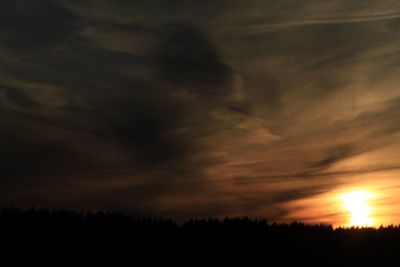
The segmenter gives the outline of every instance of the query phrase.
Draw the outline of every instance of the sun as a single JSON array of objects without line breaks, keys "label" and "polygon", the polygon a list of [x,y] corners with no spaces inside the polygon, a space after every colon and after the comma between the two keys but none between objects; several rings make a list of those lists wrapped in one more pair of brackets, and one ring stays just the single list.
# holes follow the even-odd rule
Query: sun
[{"label": "sun", "polygon": [[372,211],[372,207],[370,206],[369,201],[373,196],[372,192],[364,191],[354,191],[352,192],[346,193],[340,196],[340,198],[344,203],[343,207],[349,214],[349,219],[348,226],[366,227],[373,226],[374,220],[371,216]]}]

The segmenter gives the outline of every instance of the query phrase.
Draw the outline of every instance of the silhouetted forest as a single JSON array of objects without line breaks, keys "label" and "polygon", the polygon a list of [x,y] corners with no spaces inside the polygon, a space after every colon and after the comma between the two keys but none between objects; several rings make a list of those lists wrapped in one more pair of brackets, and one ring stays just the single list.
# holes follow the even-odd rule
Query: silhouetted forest
[{"label": "silhouetted forest", "polygon": [[38,261],[44,265],[49,263],[50,258],[56,258],[56,262],[50,260],[50,265],[55,266],[65,265],[74,266],[148,266],[160,262],[164,264],[207,265],[221,264],[223,266],[229,265],[252,266],[256,264],[262,266],[397,266],[400,262],[400,226],[391,226],[376,228],[362,228],[334,229],[328,225],[308,225],[298,222],[287,224],[270,223],[265,220],[244,218],[224,219],[205,219],[191,220],[182,224],[166,219],[128,216],[120,213],[106,212],[83,212],[79,213],[63,210],[54,210],[34,209],[24,210],[10,208],[0,210],[1,242],[4,247],[3,254],[16,253],[21,256],[14,257],[15,264],[8,266],[19,266],[18,262],[26,261],[31,262]]}]

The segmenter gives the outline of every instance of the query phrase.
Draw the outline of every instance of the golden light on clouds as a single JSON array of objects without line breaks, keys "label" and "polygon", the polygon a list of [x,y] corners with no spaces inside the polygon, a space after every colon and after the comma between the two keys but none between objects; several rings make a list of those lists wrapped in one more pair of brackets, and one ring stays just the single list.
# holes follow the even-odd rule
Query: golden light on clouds
[{"label": "golden light on clouds", "polygon": [[395,172],[391,178],[389,174],[378,181],[369,180],[364,176],[363,184],[354,182],[348,184],[344,184],[330,191],[323,192],[314,196],[296,200],[286,204],[283,208],[290,211],[284,219],[287,223],[294,219],[300,221],[311,224],[320,223],[329,224],[336,228],[339,227],[377,227],[384,225],[398,224],[400,221],[400,212],[398,208],[400,201],[399,193],[400,189],[400,182],[397,178],[399,173]]}]

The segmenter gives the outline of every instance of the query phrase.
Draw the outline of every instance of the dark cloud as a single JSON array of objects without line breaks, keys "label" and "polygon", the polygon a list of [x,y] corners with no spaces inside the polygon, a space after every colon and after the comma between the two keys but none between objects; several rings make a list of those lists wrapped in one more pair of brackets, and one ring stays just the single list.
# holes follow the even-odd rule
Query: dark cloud
[{"label": "dark cloud", "polygon": [[152,166],[168,161],[183,160],[188,152],[192,152],[194,149],[184,136],[174,134],[173,131],[179,129],[184,122],[182,121],[190,110],[179,106],[179,102],[172,106],[167,106],[154,100],[142,99],[138,101],[132,100],[128,101],[118,102],[114,111],[109,118],[109,125],[115,132],[124,145],[135,154],[136,159]]},{"label": "dark cloud", "polygon": [[23,0],[18,0],[14,1],[2,1],[0,4],[0,30],[2,31],[1,42],[13,49],[19,48],[19,52],[31,52],[35,49],[46,47],[47,49],[51,44],[54,45],[56,41],[68,39],[69,34],[74,30],[77,17],[63,7],[61,1],[51,0],[46,0],[35,3],[31,1]]},{"label": "dark cloud", "polygon": [[166,28],[166,35],[160,46],[157,57],[159,61],[160,77],[177,86],[185,88],[200,96],[205,95],[209,97],[215,97],[226,96],[230,94],[231,87],[233,80],[233,70],[226,64],[215,46],[202,32],[194,27],[186,25],[172,25]]},{"label": "dark cloud", "polygon": [[16,105],[26,108],[33,108],[39,106],[39,103],[38,103],[30,97],[17,89],[12,88],[8,87],[0,87],[0,91],[4,91],[5,93],[5,97],[11,102]]}]

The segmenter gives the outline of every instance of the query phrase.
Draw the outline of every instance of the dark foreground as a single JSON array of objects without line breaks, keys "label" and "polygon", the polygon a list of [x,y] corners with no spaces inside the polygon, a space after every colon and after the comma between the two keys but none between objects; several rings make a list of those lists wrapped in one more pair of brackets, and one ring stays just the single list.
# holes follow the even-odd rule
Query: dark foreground
[{"label": "dark foreground", "polygon": [[251,220],[246,218],[218,220],[213,219],[189,221],[180,226],[170,220],[131,217],[115,213],[76,213],[65,211],[2,209],[0,213],[0,221],[2,252],[3,262],[8,257],[13,263],[1,266],[24,266],[38,263],[42,266],[152,266],[160,264],[167,266],[183,265],[188,266],[228,266],[233,265],[238,266],[400,266],[400,228],[395,226],[376,229],[334,229],[330,226],[322,225],[311,226],[298,223],[276,225],[268,223],[264,220]]}]

